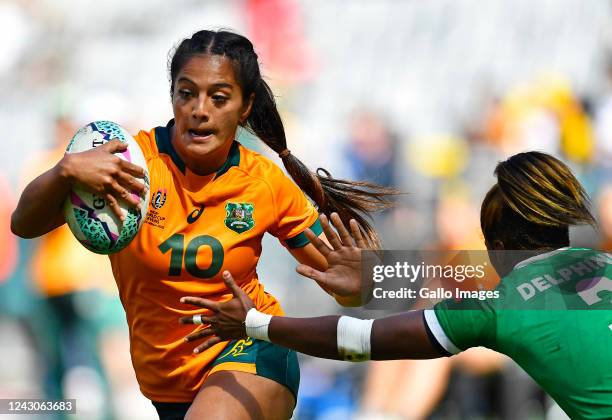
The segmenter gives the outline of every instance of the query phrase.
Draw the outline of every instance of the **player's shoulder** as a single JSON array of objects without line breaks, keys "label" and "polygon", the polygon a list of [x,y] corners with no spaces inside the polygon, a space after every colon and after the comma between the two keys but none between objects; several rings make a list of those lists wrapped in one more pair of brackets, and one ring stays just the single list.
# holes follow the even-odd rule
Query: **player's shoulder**
[{"label": "player's shoulder", "polygon": [[134,136],[134,138],[140,147],[146,160],[150,159],[158,154],[158,151],[156,143],[156,127],[151,129],[143,129],[138,131]]},{"label": "player's shoulder", "polygon": [[538,254],[530,257],[518,263],[511,274],[517,277],[527,275],[534,275],[540,273],[554,272],[562,268],[575,264],[588,263],[609,260],[609,255],[601,251],[589,248],[568,247],[564,247],[555,250]]},{"label": "player's shoulder", "polygon": [[269,158],[257,152],[239,144],[240,156],[240,161],[239,168],[247,175],[255,179],[258,179],[267,182],[274,182],[287,179],[287,177],[279,166]]}]

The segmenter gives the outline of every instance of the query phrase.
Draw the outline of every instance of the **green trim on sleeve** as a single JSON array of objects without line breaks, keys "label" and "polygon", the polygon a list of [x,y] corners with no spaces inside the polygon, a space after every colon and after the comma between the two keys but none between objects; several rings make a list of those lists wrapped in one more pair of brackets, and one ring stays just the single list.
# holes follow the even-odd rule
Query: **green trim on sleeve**
[{"label": "green trim on sleeve", "polygon": [[[297,235],[291,238],[290,238],[285,241],[288,247],[294,249],[303,247],[310,243],[310,242],[303,231]],[[324,231],[323,230],[318,218],[309,228],[313,231],[313,233],[318,236]]]}]

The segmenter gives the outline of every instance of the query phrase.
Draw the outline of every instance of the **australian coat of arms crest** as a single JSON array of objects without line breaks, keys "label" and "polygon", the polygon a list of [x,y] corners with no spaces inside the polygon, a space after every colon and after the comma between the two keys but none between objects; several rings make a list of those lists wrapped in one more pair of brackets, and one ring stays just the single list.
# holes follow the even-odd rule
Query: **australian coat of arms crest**
[{"label": "australian coat of arms crest", "polygon": [[251,203],[236,203],[228,202],[225,207],[226,211],[225,225],[230,229],[238,233],[243,233],[253,228],[255,224],[253,217],[254,205]]}]

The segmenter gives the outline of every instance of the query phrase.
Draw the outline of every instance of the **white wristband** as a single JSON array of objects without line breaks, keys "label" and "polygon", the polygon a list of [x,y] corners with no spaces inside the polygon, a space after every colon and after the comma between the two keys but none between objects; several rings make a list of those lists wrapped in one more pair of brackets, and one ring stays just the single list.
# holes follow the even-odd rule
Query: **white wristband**
[{"label": "white wristband", "polygon": [[245,320],[245,324],[247,336],[257,339],[264,340],[269,342],[268,330],[272,315],[262,313],[258,311],[254,308],[251,308],[248,312]]},{"label": "white wristband", "polygon": [[357,362],[362,361],[370,360],[371,344],[371,331],[374,320],[362,320],[346,316],[341,316],[337,325],[337,341],[338,353],[344,360]]}]

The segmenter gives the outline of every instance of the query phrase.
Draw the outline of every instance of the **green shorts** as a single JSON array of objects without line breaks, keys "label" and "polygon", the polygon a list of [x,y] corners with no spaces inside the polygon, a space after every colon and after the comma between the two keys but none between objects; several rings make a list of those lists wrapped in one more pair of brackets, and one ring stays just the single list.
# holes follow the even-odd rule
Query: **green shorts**
[{"label": "green shorts", "polygon": [[224,370],[246,372],[268,378],[288,388],[292,392],[297,402],[297,395],[299,386],[300,372],[296,352],[268,342],[250,338],[230,341],[222,353],[213,361],[209,374]]}]

